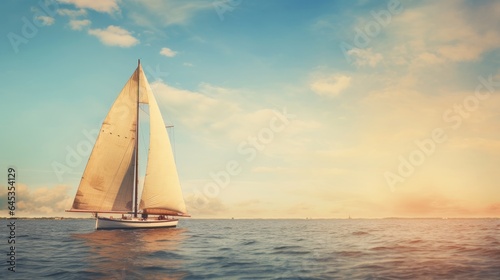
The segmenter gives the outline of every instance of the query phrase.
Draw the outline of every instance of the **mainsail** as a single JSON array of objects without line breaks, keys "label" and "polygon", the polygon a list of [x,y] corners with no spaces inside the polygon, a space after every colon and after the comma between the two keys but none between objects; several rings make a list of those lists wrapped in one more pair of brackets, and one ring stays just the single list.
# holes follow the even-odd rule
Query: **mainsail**
[{"label": "mainsail", "polygon": [[133,208],[132,198],[134,183],[135,152],[136,144],[135,138],[136,132],[138,75],[136,70],[129,79],[111,108],[103,123],[80,183],[77,193],[70,211],[105,212],[130,212]]},{"label": "mainsail", "polygon": [[155,98],[143,73],[140,73],[141,80],[140,83],[146,87],[148,101],[149,105],[150,123],[150,143],[146,173],[140,207],[144,213],[151,214],[180,215],[186,215],[186,208],[181,189],[169,138],[165,125]]}]

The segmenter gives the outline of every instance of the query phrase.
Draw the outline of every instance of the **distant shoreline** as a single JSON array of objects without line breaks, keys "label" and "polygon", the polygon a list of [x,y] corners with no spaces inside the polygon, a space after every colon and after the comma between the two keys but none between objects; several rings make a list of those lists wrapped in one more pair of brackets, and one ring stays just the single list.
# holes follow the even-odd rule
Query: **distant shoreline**
[{"label": "distant shoreline", "polygon": [[[364,217],[356,218],[312,218],[307,218],[191,218],[188,220],[380,220],[389,219],[412,220],[418,219],[425,220],[446,220],[469,219],[500,219],[500,217],[393,217],[371,218],[362,218]],[[14,217],[16,218],[8,217],[0,217],[0,219],[7,219],[30,220],[93,220],[96,218],[90,217],[81,218],[75,217]]]},{"label": "distant shoreline", "polygon": [[9,219],[28,220],[88,220],[86,219],[91,220],[95,218],[84,218],[66,217],[0,217],[0,219]]}]

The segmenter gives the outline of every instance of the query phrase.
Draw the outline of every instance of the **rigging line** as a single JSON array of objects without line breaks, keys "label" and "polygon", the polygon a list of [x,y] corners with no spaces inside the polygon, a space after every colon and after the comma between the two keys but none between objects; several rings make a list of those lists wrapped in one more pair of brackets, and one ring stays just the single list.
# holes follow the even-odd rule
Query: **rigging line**
[{"label": "rigging line", "polygon": [[[172,119],[168,113],[167,110],[163,110],[162,117],[164,116],[168,119],[170,120]],[[161,95],[159,95],[157,100],[160,105],[161,102],[159,101],[166,99]],[[163,102],[166,104],[168,104],[168,102]],[[160,108],[159,104],[158,107]],[[160,111],[162,111],[161,108]]]},{"label": "rigging line", "polygon": [[[148,154],[148,147],[146,146],[146,142],[144,129],[143,129],[139,131],[141,143],[140,144],[142,151],[143,149],[143,154],[146,155]],[[148,157],[144,157],[147,159],[148,159]],[[149,129],[150,131],[150,126]],[[146,161],[147,163],[147,160]]]},{"label": "rigging line", "polygon": [[[139,139],[140,141],[138,149],[143,150],[142,154],[147,156],[143,156],[146,162],[144,167],[144,164],[141,165],[141,162],[137,163],[140,165],[137,167],[143,166],[142,170],[144,170],[144,174],[143,172],[144,178],[142,184],[138,183],[137,187],[138,195],[138,199],[141,198],[142,200],[142,193],[144,188],[145,176],[147,171],[147,167],[149,156],[149,146],[148,142],[149,138],[146,139],[146,138],[148,134],[145,131],[144,126],[143,124],[143,129],[139,130]],[[147,110],[145,110],[144,106],[139,106],[139,107],[141,111],[149,116],[149,114]],[[148,132],[152,128],[148,125]],[[138,173],[140,176],[140,170],[138,167]],[[140,204],[140,199],[139,201],[139,206]],[[140,181],[140,177],[139,175],[139,179]]]},{"label": "rigging line", "polygon": [[172,146],[174,159],[174,163],[177,165],[176,159],[176,155],[175,140],[175,127],[173,126],[171,126],[172,130],[172,144],[173,144]]},{"label": "rigging line", "polygon": [[143,132],[140,132],[140,136],[141,142],[144,142],[140,144],[141,148],[142,149],[144,154],[147,154],[148,150],[146,146],[145,147],[146,140]]},{"label": "rigging line", "polygon": [[[144,153],[146,153],[147,155],[148,149],[145,144],[146,143],[144,133],[144,131],[142,130],[139,131],[140,135],[140,139],[142,143],[141,148],[142,146],[143,152]],[[139,106],[139,109],[149,117],[149,111],[147,111],[144,109],[144,105],[143,107]],[[149,126],[149,131],[151,128],[149,124]]]},{"label": "rigging line", "polygon": [[[176,154],[175,135],[175,127],[172,123],[171,125],[166,125],[167,132],[169,131],[168,128],[172,128],[172,145],[174,160],[175,164],[177,164],[176,159]],[[146,111],[143,107],[139,106],[139,109],[143,112],[149,117],[149,111]],[[144,137],[142,133],[141,135],[141,138],[143,142],[144,140],[142,137]],[[167,113],[165,113],[165,114],[169,120],[170,119]],[[165,124],[165,121],[162,115],[162,118]],[[143,144],[143,149],[146,149],[144,145]],[[141,133],[141,132],[143,130],[139,131]]]},{"label": "rigging line", "polygon": [[148,110],[147,112],[143,107],[139,106],[140,110],[145,113],[149,116]]},{"label": "rigging line", "polygon": [[[176,163],[176,157],[175,138],[175,127],[173,123],[174,122],[167,122],[171,124],[166,124],[167,133],[169,132],[169,128],[172,128],[172,136],[171,141],[173,145],[172,146],[174,158],[174,162]],[[162,116],[164,123],[166,123],[165,120],[164,116],[169,120],[171,120],[172,119],[166,110],[163,110]],[[157,98],[159,104],[162,98],[163,100],[163,96],[161,95],[156,97],[159,97]],[[158,104],[158,106],[161,112],[162,111],[160,108],[160,107]]]},{"label": "rigging line", "polygon": [[[146,166],[142,165],[144,168],[143,167],[144,173],[144,178],[146,174],[148,158],[149,158],[148,151],[149,143],[147,146],[146,143],[147,143],[146,138],[146,133],[143,125],[143,129],[139,129],[139,138],[138,149],[143,150],[142,154],[147,156],[142,156],[144,157],[146,162]],[[140,203],[139,196],[142,200],[142,193],[144,186],[144,179],[143,181],[143,185],[139,184],[140,176],[140,169],[141,163],[139,160],[137,169],[138,176],[137,187],[136,185],[137,191],[138,201],[140,206]],[[139,107],[140,113],[141,111],[149,116],[149,112],[145,110],[144,106],[140,104]],[[148,126],[148,131],[150,130],[150,126]],[[147,103],[142,103],[145,104]]]},{"label": "rigging line", "polygon": [[[167,129],[167,134],[171,143],[171,147],[174,159],[174,163],[177,164],[176,161],[176,157],[175,140],[175,127],[172,123],[172,125],[165,125],[166,131]],[[172,130],[169,130],[169,128],[172,128]],[[169,133],[170,132],[172,133]]]}]

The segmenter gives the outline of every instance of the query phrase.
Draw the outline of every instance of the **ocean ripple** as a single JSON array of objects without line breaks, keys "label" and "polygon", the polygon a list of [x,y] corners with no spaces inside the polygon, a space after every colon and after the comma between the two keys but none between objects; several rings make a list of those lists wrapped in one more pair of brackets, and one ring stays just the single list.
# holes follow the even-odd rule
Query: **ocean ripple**
[{"label": "ocean ripple", "polygon": [[[94,231],[94,220],[69,220],[17,220],[18,227],[16,249],[17,264],[15,276],[4,271],[0,275],[15,279],[402,279],[500,279],[500,258],[499,219],[446,219],[320,220],[182,220],[176,229]],[[4,243],[3,252],[8,251]]]}]

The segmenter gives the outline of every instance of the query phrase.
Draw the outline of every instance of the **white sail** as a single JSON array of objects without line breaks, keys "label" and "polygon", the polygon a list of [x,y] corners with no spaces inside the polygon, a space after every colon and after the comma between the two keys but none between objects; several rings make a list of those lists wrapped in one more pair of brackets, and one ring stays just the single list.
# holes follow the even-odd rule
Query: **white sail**
[{"label": "white sail", "polygon": [[132,202],[134,181],[136,124],[137,116],[137,106],[138,75],[136,70],[122,90],[110,110],[103,123],[80,183],[71,211],[106,212],[128,212],[133,210]]},{"label": "white sail", "polygon": [[154,96],[150,88],[146,78],[141,71],[140,78],[141,76],[140,85],[145,87],[149,104],[150,124],[150,142],[149,153],[143,190],[140,206],[144,213],[153,214],[180,215],[186,214],[186,208],[181,189],[169,138],[162,116]]}]

